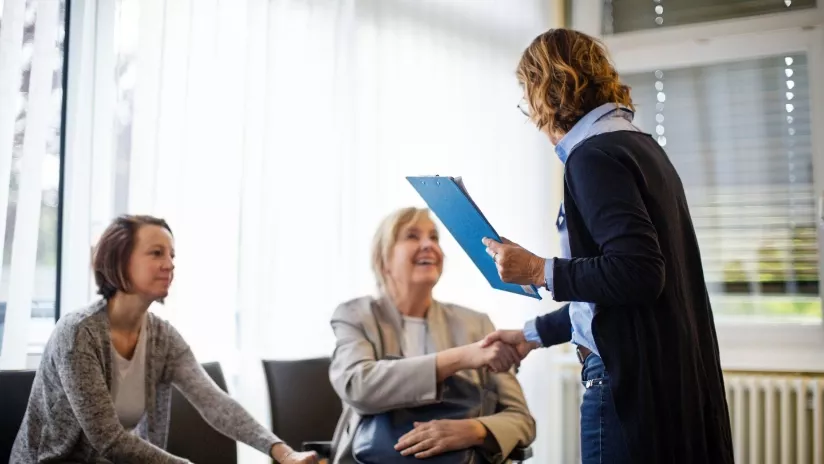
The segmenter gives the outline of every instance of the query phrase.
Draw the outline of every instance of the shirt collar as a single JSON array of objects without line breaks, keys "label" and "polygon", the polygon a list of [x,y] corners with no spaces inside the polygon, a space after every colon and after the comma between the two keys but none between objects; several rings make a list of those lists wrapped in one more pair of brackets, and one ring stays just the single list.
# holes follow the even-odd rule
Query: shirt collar
[{"label": "shirt collar", "polygon": [[592,110],[581,118],[572,128],[568,133],[564,135],[558,143],[555,148],[556,153],[563,163],[566,163],[570,153],[575,147],[586,139],[593,124],[615,110],[620,109],[630,111],[627,107],[614,103],[605,103]]}]

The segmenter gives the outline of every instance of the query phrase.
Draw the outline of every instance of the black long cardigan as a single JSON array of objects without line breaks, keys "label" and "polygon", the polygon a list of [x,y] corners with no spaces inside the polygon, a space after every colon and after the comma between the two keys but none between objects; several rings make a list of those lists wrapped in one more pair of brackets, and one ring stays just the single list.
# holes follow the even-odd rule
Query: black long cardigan
[{"label": "black long cardigan", "polygon": [[[681,179],[662,148],[646,133],[619,131],[593,136],[574,149],[565,165],[564,200],[572,259],[554,259],[554,300],[595,302],[593,333],[598,350],[609,373],[615,406],[634,463],[721,464],[734,463],[730,425],[713,316],[704,278],[700,252]],[[545,346],[568,342],[572,336],[568,306],[538,318],[537,328]]]}]

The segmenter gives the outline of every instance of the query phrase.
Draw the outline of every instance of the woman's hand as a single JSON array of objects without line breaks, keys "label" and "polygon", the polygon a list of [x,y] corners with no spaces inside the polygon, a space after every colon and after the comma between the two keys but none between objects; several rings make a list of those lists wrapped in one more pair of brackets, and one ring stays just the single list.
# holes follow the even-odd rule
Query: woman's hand
[{"label": "woman's hand", "polygon": [[293,452],[292,454],[288,455],[282,463],[283,464],[319,464],[320,460],[315,452]]},{"label": "woman's hand", "polygon": [[522,360],[533,350],[539,348],[539,344],[535,342],[528,342],[525,337],[523,331],[519,330],[498,330],[489,334],[482,340],[481,345],[485,347],[492,346],[497,343],[503,343],[517,351],[518,359]]},{"label": "woman's hand", "polygon": [[502,237],[502,244],[486,237],[482,240],[487,252],[496,263],[499,275],[504,282],[522,285],[534,285],[540,287],[545,285],[544,269],[546,260],[533,254],[519,245]]},{"label": "woman's hand", "polygon": [[509,345],[502,341],[489,343],[484,340],[466,346],[466,361],[470,369],[478,369],[483,367],[487,367],[495,372],[501,372],[509,370],[513,366],[519,366],[522,358],[519,354],[515,347]]},{"label": "woman's hand", "polygon": [[483,444],[487,434],[486,428],[480,421],[472,419],[462,420],[438,420],[422,423],[415,423],[413,429],[401,437],[395,447],[403,456],[413,455],[419,459],[432,457],[447,452],[465,449]]},{"label": "woman's hand", "polygon": [[280,464],[317,464],[320,462],[318,456],[315,452],[297,452],[287,445],[282,443],[280,443],[273,446],[271,453],[273,459]]}]

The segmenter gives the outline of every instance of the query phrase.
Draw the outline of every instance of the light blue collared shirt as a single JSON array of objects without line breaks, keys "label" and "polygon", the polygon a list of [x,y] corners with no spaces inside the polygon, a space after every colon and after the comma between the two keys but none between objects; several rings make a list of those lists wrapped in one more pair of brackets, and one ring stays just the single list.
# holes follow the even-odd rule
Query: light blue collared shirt
[{"label": "light blue collared shirt", "polygon": [[[629,108],[613,103],[607,103],[596,108],[588,113],[576,123],[573,127],[559,142],[555,148],[556,153],[561,161],[565,164],[573,150],[587,139],[600,134],[618,131],[641,131],[632,122],[634,114]],[[569,312],[572,328],[571,343],[589,348],[593,353],[598,353],[592,332],[591,324],[594,314],[594,304],[583,302],[570,302]],[[562,202],[556,223],[560,238],[561,257],[567,259],[572,258],[569,243],[564,206]],[[526,323],[523,332],[527,340],[541,343],[536,326],[536,320],[532,319]],[[547,290],[553,291],[553,259],[546,260],[545,273]]]}]

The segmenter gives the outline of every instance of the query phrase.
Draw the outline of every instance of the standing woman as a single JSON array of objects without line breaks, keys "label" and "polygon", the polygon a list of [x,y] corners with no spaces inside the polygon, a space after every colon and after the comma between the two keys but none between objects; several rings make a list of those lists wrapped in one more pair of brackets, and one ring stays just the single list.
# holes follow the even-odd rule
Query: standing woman
[{"label": "standing woman", "polygon": [[572,302],[561,309],[527,322],[523,330],[497,331],[486,338],[488,344],[500,339],[516,346],[523,357],[534,349],[572,341],[582,364],[582,381],[586,388],[581,409],[581,442],[583,463],[733,463],[730,427],[714,322],[703,273],[701,257],[681,179],[663,150],[654,139],[634,126],[630,89],[622,84],[602,45],[590,36],[572,30],[552,29],[536,38],[522,56],[516,73],[526,96],[521,108],[551,141],[564,168],[564,199],[556,222],[561,236],[561,256],[550,259],[539,258],[513,242],[484,240],[504,282],[544,286],[556,301]]},{"label": "standing woman", "polygon": [[11,463],[30,464],[45,462],[106,464],[111,463],[180,464],[189,462],[165,451],[169,426],[171,386],[177,386],[209,424],[221,433],[269,455],[278,463],[311,464],[318,462],[315,453],[297,453],[261,425],[236,402],[214,384],[197,361],[188,345],[171,325],[148,311],[150,305],[167,297],[174,274],[174,242],[170,228],[164,220],[148,216],[123,216],[116,219],[101,236],[94,253],[93,266],[95,280],[102,298],[87,308],[62,316],[47,343],[35,378],[26,413],[11,453]]}]

